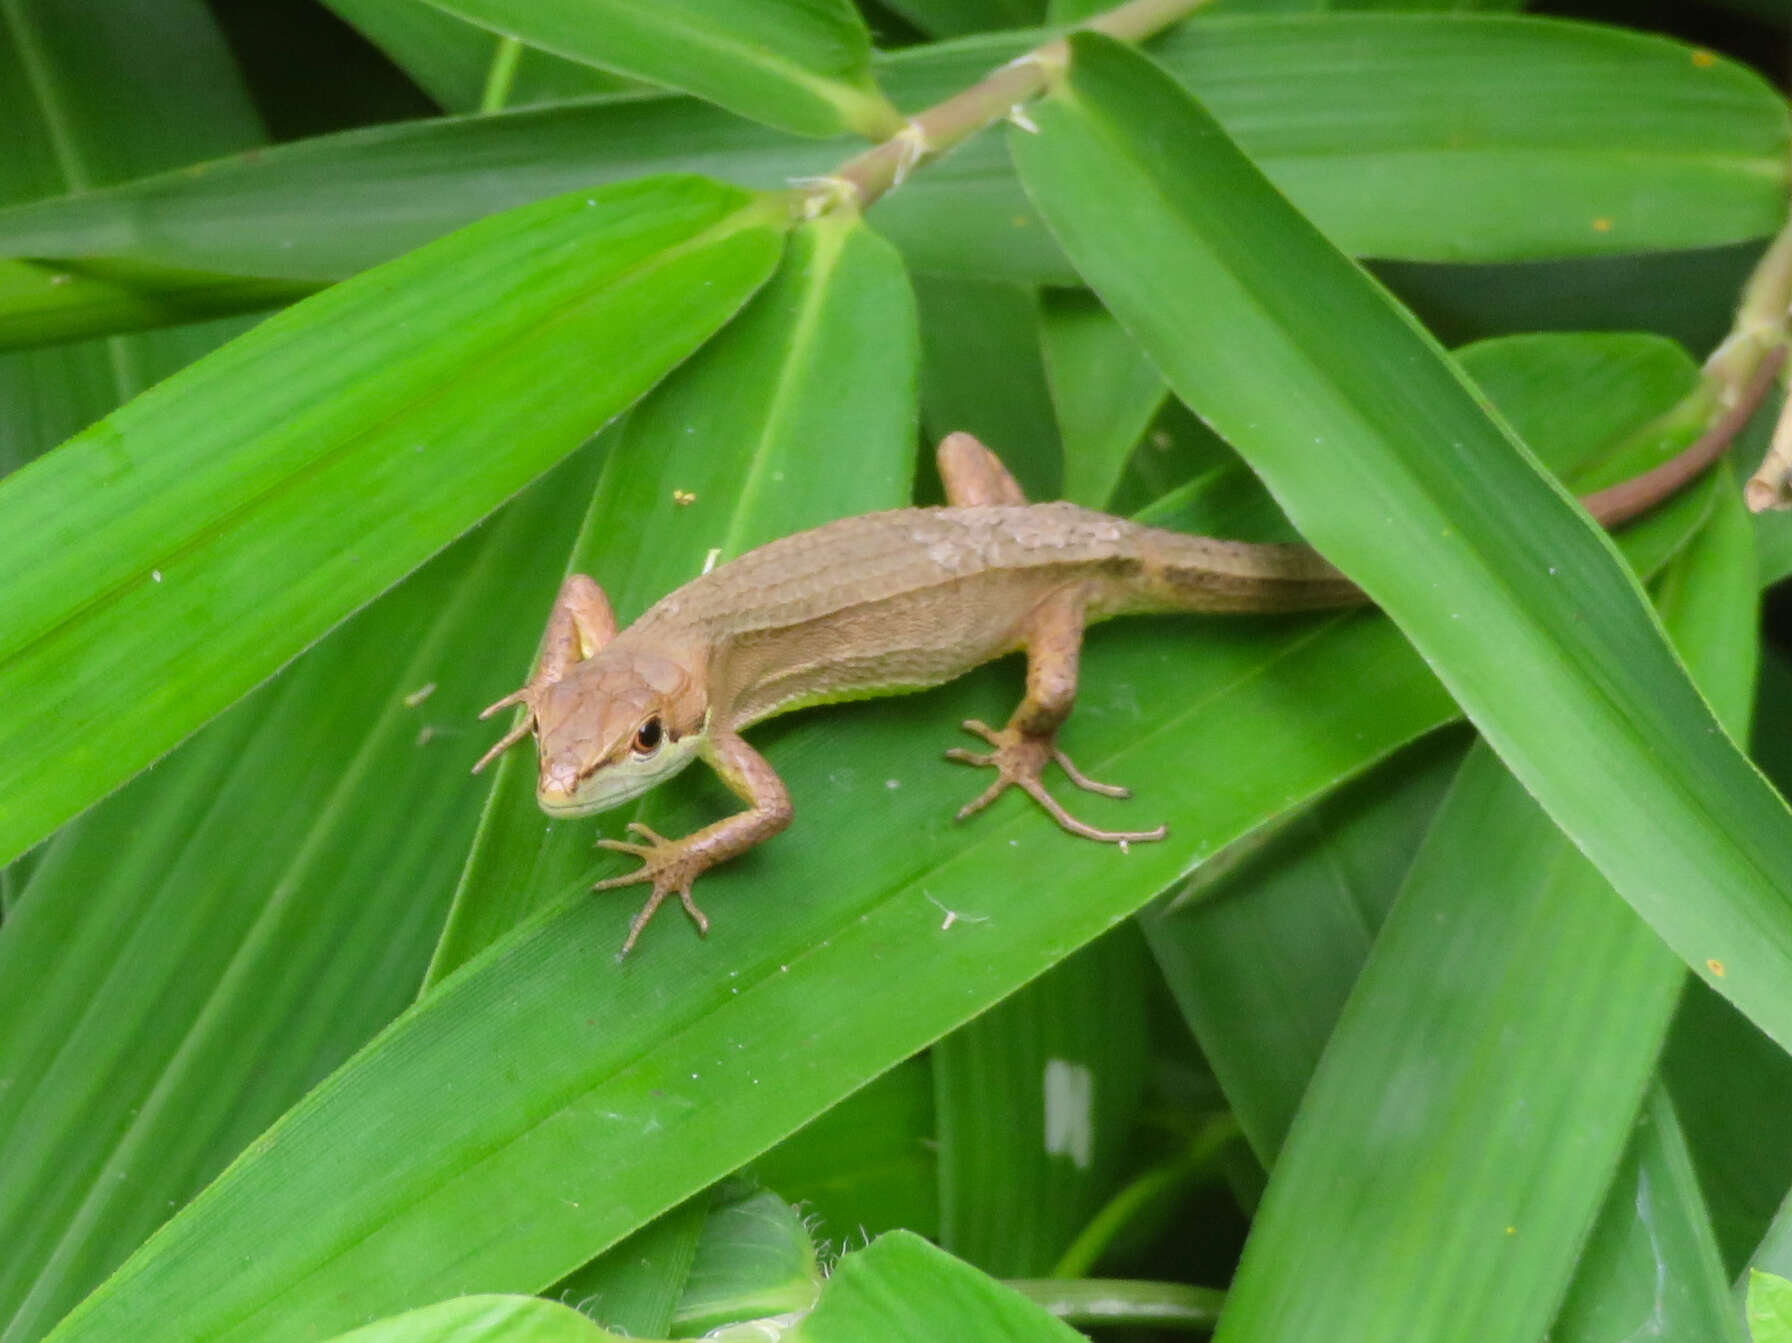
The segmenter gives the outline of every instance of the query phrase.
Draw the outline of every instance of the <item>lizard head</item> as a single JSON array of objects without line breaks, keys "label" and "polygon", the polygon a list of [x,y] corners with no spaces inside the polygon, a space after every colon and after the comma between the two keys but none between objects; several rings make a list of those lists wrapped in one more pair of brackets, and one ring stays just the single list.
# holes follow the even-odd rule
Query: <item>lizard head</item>
[{"label": "lizard head", "polygon": [[640,796],[684,768],[696,756],[704,741],[703,697],[694,677],[678,661],[613,645],[580,663],[563,680],[541,687],[531,698],[539,758],[538,804],[552,816],[577,816],[607,810]]}]

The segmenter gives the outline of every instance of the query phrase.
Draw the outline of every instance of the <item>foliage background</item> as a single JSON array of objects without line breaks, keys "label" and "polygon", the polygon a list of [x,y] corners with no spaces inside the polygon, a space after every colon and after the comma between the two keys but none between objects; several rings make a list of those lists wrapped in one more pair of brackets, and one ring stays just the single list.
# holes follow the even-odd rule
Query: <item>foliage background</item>
[{"label": "foliage background", "polygon": [[[649,41],[626,76],[497,42],[505,5],[6,2],[0,12],[0,99],[16,140],[0,167],[0,429],[0,826],[21,855],[0,878],[0,1339],[322,1337],[449,1297],[363,1338],[678,1336],[789,1313],[797,1337],[1062,1337],[1045,1313],[1257,1338],[1741,1337],[1731,1284],[1749,1264],[1785,1272],[1790,980],[1784,807],[1725,746],[1613,556],[1508,442],[1502,424],[1577,490],[1632,474],[1693,438],[1717,391],[1699,372],[1784,211],[1788,131],[1782,98],[1732,60],[1776,73],[1785,18],[1740,3],[1674,12],[1678,43],[1498,15],[1275,13],[1224,2],[1150,48],[1168,77],[1099,42],[1030,117],[925,165],[863,220],[657,173],[698,172],[769,191],[855,152],[792,93],[703,83],[694,51]],[[554,586],[568,566],[599,574],[625,619],[721,555],[838,515],[938,496],[922,445],[956,427],[996,443],[1029,489],[1217,535],[1285,537],[1290,517],[1393,613],[1140,622],[1094,635],[1069,748],[1136,796],[1098,815],[1170,821],[1172,841],[1122,855],[1066,840],[1016,802],[962,829],[948,818],[973,781],[937,761],[959,718],[1005,714],[1018,678],[1001,665],[935,693],[770,723],[755,734],[798,798],[797,827],[698,888],[718,926],[706,944],[666,916],[625,967],[611,959],[631,902],[590,896],[593,824],[547,826],[519,752],[489,786],[465,774],[487,739],[471,718],[523,674]],[[1784,652],[1756,639],[1760,591],[1788,567],[1785,528],[1746,520],[1728,469],[1622,539],[1707,701],[1773,779],[1785,778]],[[1008,32],[1082,9],[908,1],[864,15],[880,50],[841,105],[879,134],[878,86],[910,113],[1035,43]],[[1188,89],[1318,225],[1452,345],[1475,396],[1208,123]],[[693,773],[637,814],[677,833],[731,802]],[[255,333],[83,435],[103,414],[255,326]],[[1594,18],[1648,29],[1670,17],[1615,3]]]}]

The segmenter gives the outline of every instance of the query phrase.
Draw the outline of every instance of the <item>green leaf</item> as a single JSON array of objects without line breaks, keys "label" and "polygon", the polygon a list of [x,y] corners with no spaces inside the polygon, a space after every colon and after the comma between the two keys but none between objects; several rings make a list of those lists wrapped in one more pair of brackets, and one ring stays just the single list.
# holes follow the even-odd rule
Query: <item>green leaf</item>
[{"label": "green leaf", "polygon": [[288,303],[304,296],[317,287],[306,282],[178,271],[126,261],[62,264],[0,259],[0,350],[56,343],[93,335],[151,329]]},{"label": "green leaf", "polygon": [[1747,1300],[1747,1317],[1752,1343],[1785,1343],[1792,1338],[1792,1281],[1752,1268],[1748,1275]]},{"label": "green leaf", "polygon": [[[1686,1133],[1730,1276],[1741,1274],[1769,1227],[1792,1180],[1792,1133],[1781,1129],[1776,1118],[1792,1109],[1792,1059],[1712,990],[1695,983],[1684,998],[1661,1065]],[[1770,637],[1763,647],[1751,751],[1758,764],[1783,793],[1792,782],[1792,666],[1784,650]]]},{"label": "green leaf", "polygon": [[[842,515],[898,505],[909,492],[913,464],[916,341],[913,302],[899,260],[885,242],[853,220],[830,216],[796,229],[780,272],[734,324],[632,414],[608,459],[570,568],[597,575],[624,623],[707,566],[769,540]],[[590,858],[587,826],[543,823],[534,799],[535,766],[529,752],[513,751],[499,766],[487,809],[431,973],[432,982],[446,975],[527,915],[589,882]],[[829,466],[849,444],[855,469],[842,477]],[[545,623],[545,610],[528,617]]]},{"label": "green leaf", "polygon": [[429,0],[435,7],[554,54],[687,91],[757,121],[802,135],[831,136],[850,130],[880,140],[900,129],[901,117],[877,89],[870,70],[870,40],[861,17],[847,0],[759,0],[749,8],[727,0],[661,0],[649,7],[622,0]]},{"label": "green leaf", "polygon": [[[1185,25],[1152,48],[1173,76],[1202,97],[1263,170],[1344,249],[1358,255],[1483,261],[1522,256],[1609,256],[1767,236],[1783,220],[1790,130],[1783,102],[1753,74],[1725,60],[1700,68],[1686,46],[1589,25],[1502,17],[1329,15],[1250,17]],[[664,171],[697,171],[768,189],[837,165],[845,147],[795,140],[686,98],[664,97],[542,107],[494,116],[405,123],[322,137],[112,189],[0,212],[0,256],[128,260],[185,271],[323,282],[352,274],[498,209],[590,184]],[[999,137],[978,136],[879,201],[870,217],[918,271],[1069,285],[1079,281],[1020,189]],[[901,107],[916,110],[953,94],[1040,39],[1023,33],[921,47],[880,62],[879,75]],[[1591,220],[1623,217],[1625,226],[1600,232]],[[1465,222],[1465,199],[1488,206]],[[1613,199],[1660,204],[1619,210]]]},{"label": "green leaf", "polygon": [[1201,869],[1174,900],[1141,916],[1145,934],[1179,1006],[1260,1161],[1270,1167],[1422,834],[1462,759],[1462,734],[1435,734],[1289,820],[1258,847],[1248,840]]},{"label": "green leaf", "polygon": [[892,1231],[862,1251],[845,1256],[830,1278],[816,1309],[788,1334],[794,1343],[885,1343],[892,1338],[923,1338],[945,1336],[971,1343],[1000,1339],[1006,1343],[1075,1343],[1081,1337],[1024,1297],[910,1233]]},{"label": "green leaf", "polygon": [[685,1288],[672,1318],[673,1337],[695,1337],[737,1321],[805,1312],[813,1306],[823,1282],[813,1245],[796,1210],[775,1195],[763,1192],[721,1205],[709,1214]]},{"label": "green leaf", "polygon": [[543,1294],[552,1299],[575,1303],[581,1311],[618,1333],[635,1338],[659,1338],[669,1334],[674,1311],[685,1288],[716,1198],[714,1190],[706,1190],[658,1217],[593,1260],[579,1267]]},{"label": "green leaf", "polygon": [[[1303,622],[1240,619],[1138,623],[1099,633],[1084,657],[1084,694],[1066,744],[1092,772],[1129,781],[1173,828],[1170,840],[1122,854],[1064,836],[1035,812],[1003,806],[963,830],[948,818],[969,787],[938,756],[958,718],[999,716],[1015,696],[1010,677],[993,668],[933,694],[768,724],[754,737],[795,795],[798,823],[771,845],[704,877],[713,931],[703,943],[676,923],[655,926],[623,967],[613,957],[636,901],[589,896],[582,887],[603,865],[577,872],[554,904],[444,981],[359,1057],[322,1084],[57,1329],[56,1340],[115,1338],[122,1319],[147,1343],[163,1318],[182,1337],[301,1338],[459,1290],[537,1290],[783,1137],[866,1081],[995,1002],[1139,906],[1206,854],[1446,717],[1449,704],[1386,621],[1358,616]],[[736,803],[715,784],[668,796],[661,831],[675,833]],[[1263,722],[1276,721],[1285,748],[1265,752]],[[963,916],[943,931],[940,903]],[[590,855],[588,828],[570,837]],[[176,1319],[153,1303],[180,1302]]]},{"label": "green leaf", "polygon": [[[1164,371],[1174,390],[1223,431],[1264,478],[1294,523],[1396,620],[1524,785],[1676,952],[1785,1046],[1792,1035],[1792,813],[1715,724],[1606,538],[1538,473],[1516,437],[1488,416],[1461,374],[1413,321],[1293,211],[1193,102],[1146,60],[1112,42],[1077,36],[1070,82],[1039,109],[1040,135],[1012,132],[1012,150],[1055,230],[1103,299]],[[1617,796],[1584,788],[1589,771],[1612,784]]]},{"label": "green leaf", "polygon": [[[1557,21],[1487,15],[1262,15],[1187,22],[1150,45],[1152,56],[1203,103],[1274,183],[1341,248],[1355,255],[1445,261],[1587,256],[1703,245],[1769,235],[1784,221],[1792,127],[1782,102],[1747,68],[1653,36]],[[920,172],[873,213],[916,269],[1071,283],[992,137],[980,137],[957,149],[936,171]],[[948,51],[970,68],[1019,55],[1026,40],[979,39],[907,55],[880,73],[902,107],[916,106],[901,77],[945,74]]]},{"label": "green leaf", "polygon": [[812,1215],[815,1234],[844,1252],[853,1242],[900,1227],[937,1240],[939,1224],[936,1129],[932,1071],[925,1057],[910,1060],[885,1073],[754,1161],[749,1173]]},{"label": "green leaf", "polygon": [[1082,1225],[1110,1193],[1129,1154],[1149,1068],[1145,994],[1149,979],[1148,961],[1135,929],[1119,928],[942,1041],[932,1052],[938,1112],[941,1243],[949,1251],[1000,1277],[1038,1276],[1049,1270]]},{"label": "green leaf", "polygon": [[1604,1343],[1646,1328],[1658,1337],[1710,1340],[1714,1343],[1742,1343],[1741,1323],[1719,1255],[1686,1141],[1666,1090],[1658,1083],[1652,1087],[1601,1214],[1578,1258],[1575,1280],[1548,1337],[1555,1343]]},{"label": "green leaf", "polygon": [[[780,243],[781,204],[696,179],[661,179],[556,199],[487,222],[296,307],[159,386],[0,486],[0,697],[12,711],[0,731],[0,861],[7,860],[135,773],[555,462],[645,390],[729,317],[769,270]],[[37,749],[45,722],[58,723],[60,750]]]},{"label": "green leaf", "polygon": [[1064,497],[1087,507],[1102,508],[1110,503],[1129,457],[1167,397],[1163,380],[1130,337],[1093,297],[1080,292],[1054,292],[1042,297],[1041,340],[1052,402],[1064,448]]},{"label": "green leaf", "polygon": [[[0,18],[0,122],[8,126],[8,150],[0,159],[0,201],[12,203],[88,190],[246,148],[261,140],[260,126],[228,50],[199,0],[172,0],[157,7],[154,23],[145,23],[137,0],[101,0],[77,7],[32,0],[9,6]],[[154,337],[63,345],[28,356],[0,354],[0,476],[95,421],[131,394],[235,333],[233,324]],[[57,311],[55,321],[28,321],[34,342],[96,328],[87,300],[112,288],[74,280],[68,267],[0,262],[1,308],[42,303]],[[178,292],[146,299],[160,324],[209,307]],[[96,329],[113,330],[133,323],[109,308]],[[128,308],[141,298],[128,290],[121,298]],[[180,79],[165,78],[162,72],[179,67]],[[249,298],[234,292],[233,307]]]},{"label": "green leaf", "polygon": [[[1404,1329],[1426,1338],[1531,1340],[1554,1316],[1627,1140],[1683,981],[1683,969],[1483,745],[1472,752],[1434,823],[1353,991],[1279,1156],[1227,1302],[1219,1339],[1380,1338]],[[1752,547],[1740,500],[1731,489],[1706,529],[1663,579],[1663,612],[1731,724],[1746,717],[1754,649]],[[1664,1215],[1684,1206],[1662,1190]]]},{"label": "green leaf", "polygon": [[[1459,763],[1461,740],[1445,737],[1414,748],[1260,839],[1254,837],[1201,868],[1171,905],[1145,915],[1144,926],[1173,991],[1260,1159],[1271,1162],[1444,785]],[[1499,339],[1467,347],[1456,356],[1503,418],[1521,430],[1552,469],[1582,490],[1642,472],[1689,441],[1690,428],[1663,435],[1677,401],[1697,383],[1698,368],[1683,350],[1660,338],[1628,334],[1548,334]],[[1259,491],[1232,504],[1233,477],[1211,478],[1183,496],[1205,510],[1184,523],[1198,530],[1274,539],[1258,519]],[[1688,496],[1622,536],[1627,555],[1646,572],[1684,543],[1706,502]],[[1650,537],[1637,534],[1665,525],[1673,530]]]},{"label": "green leaf", "polygon": [[548,601],[597,465],[588,451],[549,476],[474,537],[466,539],[352,621],[278,678],[46,844],[21,908],[0,933],[0,1141],[9,1155],[0,1191],[0,1338],[37,1338],[314,1083],[365,1042],[413,998],[447,907],[481,789],[466,773],[471,715],[497,695],[536,642],[533,629],[490,617],[509,602]]},{"label": "green leaf", "polygon": [[577,1311],[561,1304],[532,1297],[485,1294],[463,1296],[406,1312],[332,1337],[329,1343],[622,1343],[623,1336],[602,1330]]},{"label": "green leaf", "polygon": [[[449,113],[480,112],[490,71],[502,38],[431,6],[423,0],[323,0],[327,7],[379,47]],[[536,48],[523,49],[504,106],[513,106],[613,92],[625,81],[587,65],[548,54]]]},{"label": "green leaf", "polygon": [[1011,28],[1032,28],[1045,22],[1045,0],[890,0],[888,7],[930,36],[940,38]]},{"label": "green leaf", "polygon": [[955,431],[971,432],[994,449],[1031,499],[1058,497],[1063,467],[1038,336],[1038,298],[1032,291],[1007,283],[984,283],[922,276],[916,286],[922,320],[923,364],[921,383],[921,418],[928,438],[936,442]]}]

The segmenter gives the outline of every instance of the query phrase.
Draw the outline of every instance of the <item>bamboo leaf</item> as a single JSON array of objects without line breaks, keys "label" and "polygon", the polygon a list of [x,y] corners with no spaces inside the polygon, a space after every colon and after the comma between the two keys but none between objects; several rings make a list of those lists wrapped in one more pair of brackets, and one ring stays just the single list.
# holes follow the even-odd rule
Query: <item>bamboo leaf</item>
[{"label": "bamboo leaf", "polygon": [[1030,498],[1054,498],[1060,495],[1064,461],[1053,418],[1038,334],[1038,295],[1010,283],[984,283],[922,276],[916,286],[924,333],[920,415],[928,438],[936,442],[955,431],[971,432],[986,443],[1001,445],[1004,462]]},{"label": "bamboo leaf", "polygon": [[[1611,255],[1718,244],[1770,234],[1783,217],[1791,135],[1786,107],[1756,76],[1722,59],[1700,66],[1688,47],[1623,32],[1525,17],[1335,15],[1204,20],[1167,35],[1152,48],[1169,72],[1202,98],[1264,171],[1347,252],[1386,258],[1470,260]],[[591,184],[665,171],[700,172],[763,188],[830,170],[844,147],[796,140],[685,98],[663,97],[531,108],[501,115],[407,123],[324,136],[114,188],[0,212],[0,256],[123,260],[181,270],[323,283],[350,275],[499,209]],[[977,137],[876,205],[870,217],[918,271],[1067,286],[1079,281],[1022,192],[998,137]],[[923,107],[952,94],[1040,40],[1038,34],[1002,35],[918,48],[880,61],[879,76],[905,110]]]},{"label": "bamboo leaf", "polygon": [[1666,1090],[1658,1083],[1652,1087],[1601,1214],[1578,1258],[1575,1281],[1548,1336],[1563,1343],[1598,1343],[1648,1328],[1663,1338],[1697,1338],[1719,1343],[1743,1343],[1741,1326],[1685,1138]]},{"label": "bamboo leaf", "polygon": [[1075,1343],[1081,1336],[1015,1292],[908,1232],[891,1232],[862,1251],[845,1257],[829,1281],[817,1308],[790,1333],[794,1343],[881,1343],[893,1337],[928,1337],[947,1323],[953,1338],[975,1343]]},{"label": "bamboo leaf", "polygon": [[[14,203],[98,188],[257,145],[263,135],[227,47],[198,0],[169,0],[146,25],[135,0],[108,0],[78,7],[24,0],[0,14],[0,122],[8,125],[8,150],[0,159],[0,202]],[[156,337],[60,345],[31,356],[0,355],[0,476],[87,426],[135,392],[235,333],[233,326]],[[189,294],[114,294],[111,283],[88,286],[67,267],[0,262],[1,308],[50,308],[51,320],[27,319],[31,343],[134,325],[127,316],[105,307],[96,320],[92,290],[121,299],[126,309],[147,303],[157,325],[213,307]],[[234,310],[249,300],[237,291],[225,306]],[[0,319],[0,333],[13,330],[11,317]]]},{"label": "bamboo leaf", "polygon": [[[449,113],[479,113],[501,37],[418,0],[323,0],[327,7],[381,49]],[[522,50],[504,107],[614,92],[627,82],[597,69],[531,48]]]},{"label": "bamboo leaf", "polygon": [[45,845],[24,901],[0,931],[0,1129],[7,1174],[0,1184],[0,1339],[36,1339],[319,1078],[365,1042],[413,997],[445,914],[480,795],[464,764],[477,748],[466,726],[534,646],[535,631],[490,616],[510,602],[548,601],[597,467],[588,451],[552,474],[476,535],[449,550],[263,688]]},{"label": "bamboo leaf", "polygon": [[754,1161],[750,1174],[813,1214],[817,1236],[844,1250],[857,1240],[902,1227],[936,1240],[939,1226],[936,1123],[932,1072],[925,1057],[908,1061],[890,1070]]},{"label": "bamboo leaf", "polygon": [[[998,1000],[1150,898],[1201,857],[1441,720],[1450,706],[1385,621],[1343,617],[1314,622],[1210,620],[1118,627],[1091,643],[1070,750],[1086,746],[1086,767],[1131,782],[1173,826],[1171,840],[1122,855],[1060,835],[1043,816],[1007,806],[962,831],[948,820],[960,784],[939,757],[942,723],[1001,714],[1014,691],[996,668],[934,694],[765,726],[755,739],[792,787],[800,820],[775,843],[704,878],[713,931],[704,943],[676,924],[656,927],[622,968],[613,957],[635,902],[590,897],[583,888],[596,862],[555,893],[557,901],[442,982],[399,1023],[311,1095],[57,1329],[56,1340],[114,1337],[122,1318],[148,1343],[163,1318],[184,1338],[301,1338],[459,1290],[537,1290],[775,1142],[875,1075]],[[713,784],[667,799],[657,828],[676,833],[730,805]],[[868,815],[883,846],[873,862],[865,840]],[[939,903],[967,915],[942,932]],[[1280,748],[1265,752],[1263,723],[1275,722]],[[180,1301],[177,1324],[154,1303]]]},{"label": "bamboo leaf", "polygon": [[1757,1270],[1749,1270],[1747,1291],[1747,1317],[1753,1343],[1784,1343],[1792,1338],[1792,1283],[1784,1278]]},{"label": "bamboo leaf", "polygon": [[[1682,985],[1684,970],[1483,745],[1471,754],[1430,830],[1338,1024],[1275,1166],[1222,1320],[1219,1339],[1381,1338],[1406,1328],[1426,1338],[1531,1339],[1553,1319],[1625,1145]],[[1740,499],[1731,489],[1706,529],[1663,578],[1663,611],[1728,721],[1741,727],[1749,705],[1754,650],[1752,545]],[[1661,1190],[1664,1217],[1682,1209],[1669,1187]]]},{"label": "bamboo leaf", "polygon": [[759,0],[749,8],[726,0],[661,0],[648,8],[621,0],[429,0],[437,8],[552,53],[693,93],[747,117],[802,135],[831,136],[850,130],[880,140],[900,129],[901,117],[877,89],[870,70],[870,39],[861,17],[847,0]]},{"label": "bamboo leaf", "polygon": [[[774,538],[845,514],[898,505],[908,493],[913,469],[916,342],[913,302],[899,261],[887,244],[856,222],[826,217],[798,229],[779,274],[734,325],[633,413],[606,465],[570,567],[599,576],[621,619],[629,622],[661,596],[714,563]],[[544,824],[534,799],[535,764],[526,752],[514,750],[501,764],[430,978],[439,980],[526,916],[589,880],[589,837],[585,825]],[[855,469],[843,479],[824,468],[831,453],[850,443]],[[886,333],[883,341],[860,338],[868,329]]]},{"label": "bamboo leaf", "polygon": [[[571,450],[722,324],[767,273],[779,246],[782,204],[695,179],[661,179],[553,200],[495,219],[292,309],[154,389],[68,444],[0,484],[0,695],[11,710],[0,734],[0,858],[9,859],[150,762]],[[34,748],[44,722],[58,723],[63,747],[52,754]]]},{"label": "bamboo leaf", "polygon": [[1041,300],[1041,340],[1052,401],[1064,447],[1064,498],[1099,509],[1109,504],[1129,458],[1168,394],[1161,377],[1125,331],[1091,296],[1079,293],[1050,293]]},{"label": "bamboo leaf", "polygon": [[621,1343],[623,1336],[603,1330],[567,1305],[526,1296],[488,1294],[463,1296],[416,1309],[334,1336],[329,1343]]},{"label": "bamboo leaf", "polygon": [[184,272],[126,262],[100,262],[68,265],[0,259],[0,350],[50,344],[96,335],[152,329],[284,304],[309,294],[316,287],[306,282],[222,275],[214,272]]},{"label": "bamboo leaf", "polygon": [[938,1120],[941,1243],[946,1249],[998,1277],[1045,1275],[1113,1187],[1126,1158],[1147,1079],[1146,991],[1149,967],[1136,931],[1123,926],[943,1040],[932,1052]]},{"label": "bamboo leaf", "polygon": [[[1792,813],[1715,724],[1605,538],[1544,479],[1509,430],[1488,417],[1457,369],[1410,319],[1284,202],[1197,105],[1149,62],[1114,43],[1077,36],[1070,81],[1040,108],[1040,135],[1013,132],[1012,152],[1058,234],[1098,293],[1156,361],[1177,393],[1218,426],[1265,479],[1295,524],[1398,622],[1524,785],[1676,952],[1785,1046],[1792,1035]],[[1589,769],[1621,791],[1623,806],[1582,786]],[[1094,175],[1105,183],[1098,197],[1080,188]]]}]

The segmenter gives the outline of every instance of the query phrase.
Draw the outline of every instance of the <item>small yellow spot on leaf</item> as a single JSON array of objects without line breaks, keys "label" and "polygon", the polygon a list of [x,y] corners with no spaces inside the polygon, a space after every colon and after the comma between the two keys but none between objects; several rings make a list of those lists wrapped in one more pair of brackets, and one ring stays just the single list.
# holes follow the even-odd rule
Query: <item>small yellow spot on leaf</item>
[{"label": "small yellow spot on leaf", "polygon": [[679,506],[688,506],[696,501],[696,495],[692,492],[680,489],[675,489],[672,496],[675,503]]},{"label": "small yellow spot on leaf", "polygon": [[1711,51],[1696,48],[1691,54],[1691,59],[1694,66],[1701,69],[1709,68],[1715,65],[1717,58]]},{"label": "small yellow spot on leaf", "polygon": [[1726,968],[1723,962],[1715,958],[1707,959],[1706,966],[1713,976],[1720,978],[1726,976]]},{"label": "small yellow spot on leaf", "polygon": [[1027,216],[1021,215],[1016,215],[1011,218],[1011,225],[1016,228],[1025,228],[1029,226],[1031,221]]},{"label": "small yellow spot on leaf", "polygon": [[1509,1226],[1505,1229],[1508,1236],[1512,1236],[1516,1234],[1516,1226]]},{"label": "small yellow spot on leaf", "polygon": [[1613,227],[1613,221],[1607,217],[1599,217],[1592,220],[1592,227],[1596,232],[1607,233],[1611,231]]}]

